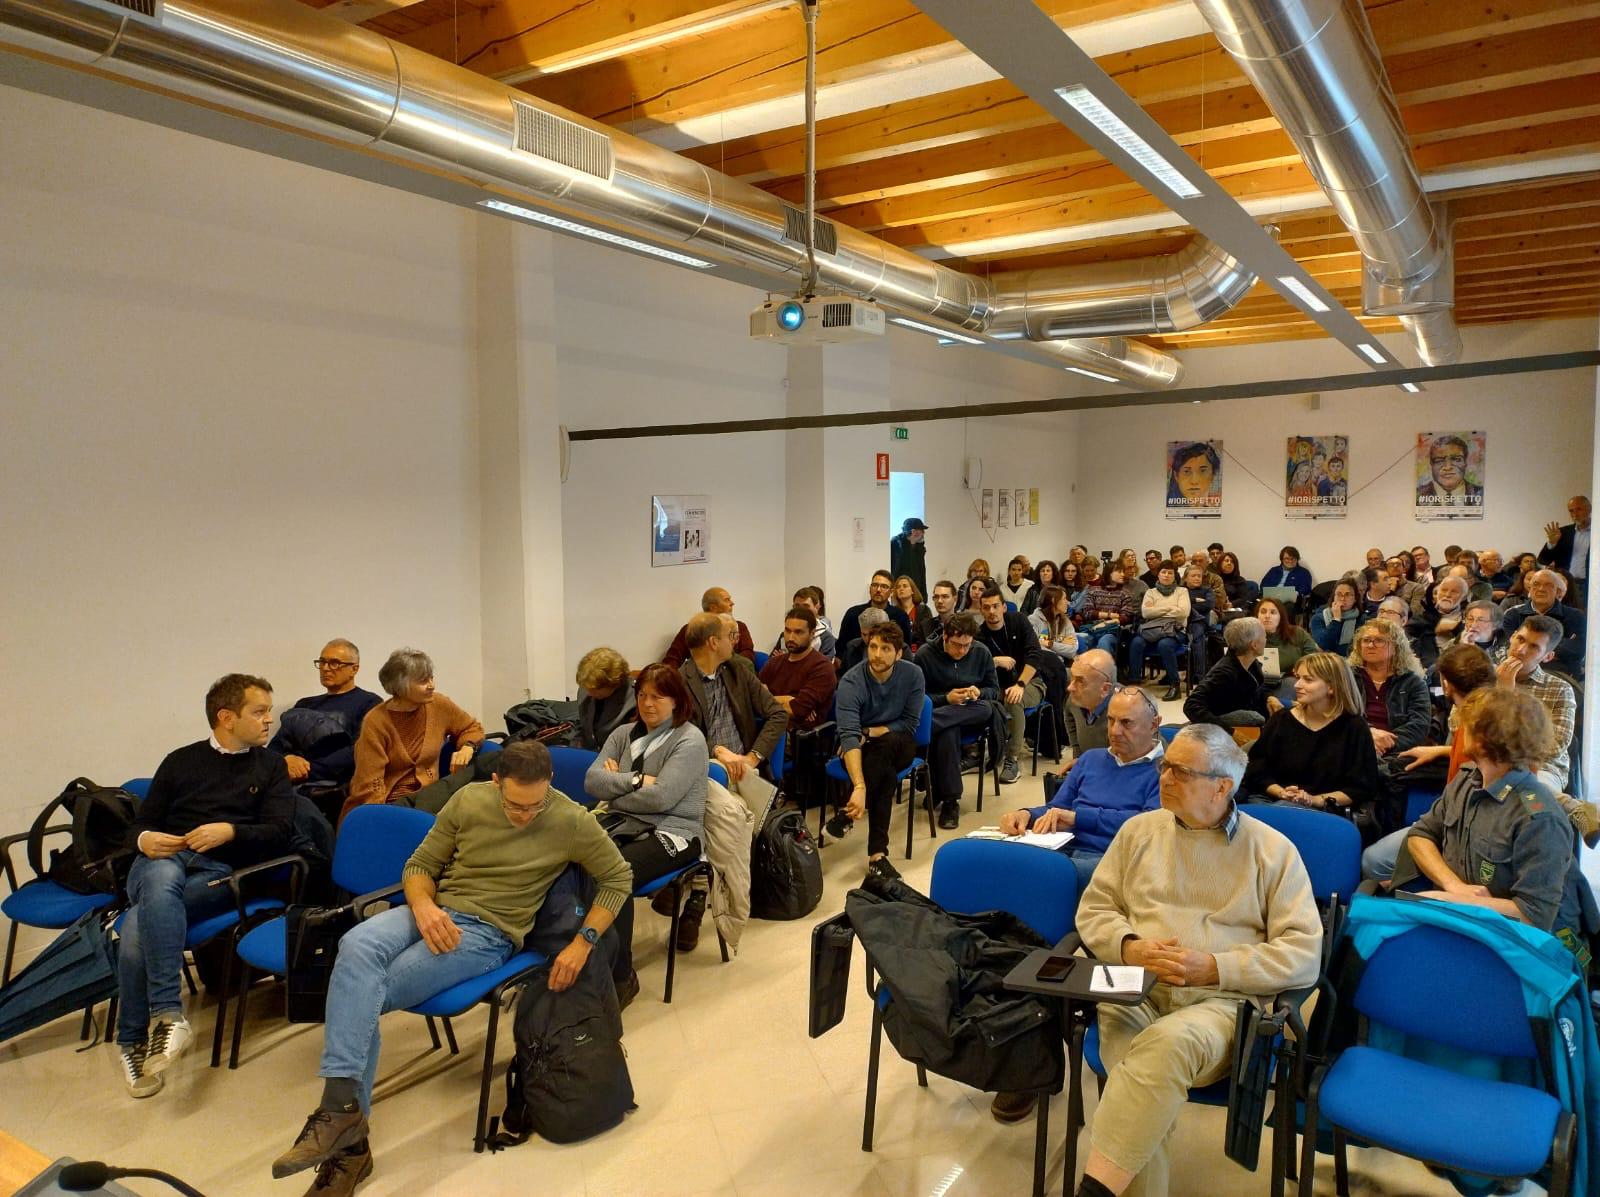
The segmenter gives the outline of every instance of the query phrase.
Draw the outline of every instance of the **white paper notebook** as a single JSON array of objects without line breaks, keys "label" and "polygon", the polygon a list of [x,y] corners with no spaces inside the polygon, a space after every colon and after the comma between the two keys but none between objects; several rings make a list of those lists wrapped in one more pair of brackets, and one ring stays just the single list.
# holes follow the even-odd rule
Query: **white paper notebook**
[{"label": "white paper notebook", "polygon": [[1026,832],[1016,836],[1004,835],[996,825],[976,829],[968,834],[967,838],[988,839],[1027,844],[1052,850],[1056,850],[1068,844],[1074,837],[1072,832],[1066,831],[1043,833]]},{"label": "white paper notebook", "polygon": [[1093,966],[1090,988],[1090,993],[1118,994],[1137,993],[1143,988],[1143,969],[1139,966],[1113,966],[1097,964]]}]

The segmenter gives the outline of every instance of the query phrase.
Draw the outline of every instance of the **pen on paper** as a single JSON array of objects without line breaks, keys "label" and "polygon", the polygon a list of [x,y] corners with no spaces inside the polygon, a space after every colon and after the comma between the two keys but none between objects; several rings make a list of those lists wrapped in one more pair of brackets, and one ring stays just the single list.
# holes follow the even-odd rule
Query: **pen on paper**
[{"label": "pen on paper", "polygon": [[1102,965],[1102,971],[1105,984],[1108,989],[1115,989],[1116,986],[1107,966]]}]

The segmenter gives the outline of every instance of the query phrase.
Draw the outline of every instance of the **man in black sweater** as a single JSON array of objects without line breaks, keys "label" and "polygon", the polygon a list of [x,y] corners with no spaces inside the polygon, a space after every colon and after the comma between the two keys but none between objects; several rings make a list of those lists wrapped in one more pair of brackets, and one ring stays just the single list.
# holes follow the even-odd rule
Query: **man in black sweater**
[{"label": "man in black sweater", "polygon": [[129,835],[136,854],[126,887],[130,905],[120,933],[118,1041],[129,1091],[136,1098],[152,1096],[164,1085],[163,1073],[190,1044],[193,1034],[182,1010],[180,980],[188,924],[223,913],[231,906],[230,889],[210,883],[289,850],[295,795],[282,757],[264,747],[271,732],[272,689],[264,678],[230,673],[214,683],[205,697],[211,737],[169,753],[158,768]]},{"label": "man in black sweater", "polygon": [[[296,716],[285,713],[269,748],[283,755],[291,782],[347,786],[354,771],[354,749],[365,715],[382,701],[378,695],[355,686],[360,666],[359,649],[348,639],[337,638],[328,642],[314,662],[324,693],[303,698],[294,704],[290,711],[315,712],[316,716]],[[344,732],[344,740],[335,733],[335,725]]]},{"label": "man in black sweater", "polygon": [[959,805],[962,794],[961,739],[964,729],[989,727],[1001,693],[992,656],[984,645],[975,642],[980,622],[976,614],[970,611],[951,614],[940,639],[927,641],[912,660],[923,671],[926,693],[933,703],[932,737],[929,756],[931,799],[939,805],[939,825],[948,829],[959,826]]},{"label": "man in black sweater", "polygon": [[1007,611],[1000,587],[991,581],[980,601],[983,622],[977,640],[990,650],[1002,692],[1000,697],[1008,732],[1008,740],[999,777],[1001,783],[1015,783],[1020,775],[1019,760],[1024,744],[1025,710],[1039,704],[1046,695],[1044,680],[1038,676],[1037,660],[1043,652],[1029,620],[1019,613]]}]

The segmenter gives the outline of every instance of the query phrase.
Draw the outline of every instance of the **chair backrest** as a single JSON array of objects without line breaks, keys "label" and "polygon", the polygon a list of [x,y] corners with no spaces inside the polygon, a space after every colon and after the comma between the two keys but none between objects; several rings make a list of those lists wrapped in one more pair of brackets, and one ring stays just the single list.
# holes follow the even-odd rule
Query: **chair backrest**
[{"label": "chair backrest", "polygon": [[153,780],[152,778],[132,778],[123,783],[121,788],[142,802],[147,796]]},{"label": "chair backrest", "polygon": [[1441,795],[1441,791],[1435,787],[1412,785],[1407,788],[1407,799],[1403,825],[1409,826],[1429,810]]},{"label": "chair backrest", "polygon": [[503,746],[499,742],[492,740],[484,740],[481,745],[478,752],[478,756],[485,756],[500,752]]},{"label": "chair backrest", "polygon": [[729,786],[729,777],[725,767],[719,762],[711,760],[708,764],[708,777],[725,787]]},{"label": "chair backrest", "polygon": [[331,872],[335,884],[353,895],[367,893],[399,883],[404,865],[434,825],[434,816],[424,811],[402,806],[367,804],[354,808],[341,822],[335,843]]},{"label": "chair backrest", "polygon": [[553,764],[553,786],[574,801],[586,806],[592,806],[595,800],[588,796],[585,789],[585,775],[598,756],[596,752],[565,746],[553,746],[549,749]]},{"label": "chair backrest", "polygon": [[772,753],[769,763],[772,778],[776,781],[781,781],[786,767],[785,756],[787,733],[785,732],[780,738]]},{"label": "chair backrest", "polygon": [[1366,964],[1353,999],[1354,1007],[1369,1019],[1406,1034],[1470,1052],[1504,1057],[1537,1059],[1537,1053],[1518,978],[1508,964],[1484,944],[1440,927],[1420,926],[1383,942]]},{"label": "chair backrest", "polygon": [[754,651],[754,661],[755,667],[758,673],[764,668],[769,659],[769,654],[761,651]]},{"label": "chair backrest", "polygon": [[1278,830],[1295,845],[1309,875],[1314,895],[1319,903],[1326,903],[1336,895],[1347,904],[1360,882],[1362,845],[1359,831],[1352,822],[1334,814],[1287,805],[1252,803],[1244,806],[1242,812]]},{"label": "chair backrest", "polygon": [[1282,603],[1292,611],[1299,602],[1299,593],[1295,588],[1287,586],[1268,586],[1261,588],[1259,597],[1275,599]]},{"label": "chair backrest", "polygon": [[1173,740],[1178,732],[1182,730],[1183,724],[1163,724],[1158,729],[1159,735],[1165,744],[1170,744]]},{"label": "chair backrest", "polygon": [[933,706],[931,698],[925,695],[923,707],[914,736],[915,744],[919,750],[919,754],[924,756],[931,745],[933,710]]},{"label": "chair backrest", "polygon": [[1077,871],[1071,859],[1065,854],[1022,844],[968,838],[949,841],[936,851],[929,897],[952,913],[969,914],[998,909],[1012,913],[1049,943],[1057,943],[1073,929],[1078,896]]}]

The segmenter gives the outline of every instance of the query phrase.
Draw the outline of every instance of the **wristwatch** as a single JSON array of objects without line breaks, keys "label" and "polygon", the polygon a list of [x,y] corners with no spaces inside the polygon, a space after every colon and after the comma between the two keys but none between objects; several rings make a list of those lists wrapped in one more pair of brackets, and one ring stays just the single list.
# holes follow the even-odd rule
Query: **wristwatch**
[{"label": "wristwatch", "polygon": [[643,771],[639,770],[632,775],[632,789],[636,791],[642,788],[645,775]]},{"label": "wristwatch", "polygon": [[598,943],[599,934],[595,927],[586,926],[580,930],[580,936],[592,947]]}]

